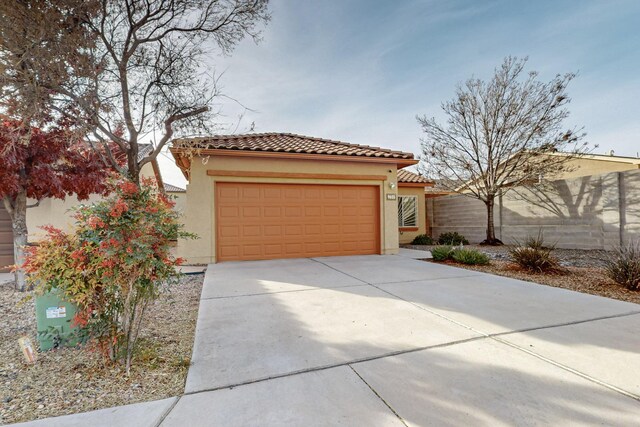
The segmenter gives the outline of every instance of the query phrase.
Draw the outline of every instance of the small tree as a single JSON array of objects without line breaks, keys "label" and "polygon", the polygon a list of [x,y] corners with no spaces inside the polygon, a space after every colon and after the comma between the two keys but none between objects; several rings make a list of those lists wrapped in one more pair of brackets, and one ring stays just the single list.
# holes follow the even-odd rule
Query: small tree
[{"label": "small tree", "polygon": [[163,286],[176,281],[179,273],[175,269],[183,260],[171,257],[171,239],[194,237],[183,231],[178,219],[180,215],[173,209],[174,203],[151,182],[144,182],[140,188],[130,180],[111,185],[111,196],[93,204],[76,208],[76,230],[70,235],[48,226],[48,237],[37,247],[29,248],[25,269],[30,273],[29,280],[37,284],[37,292],[47,292],[55,288],[64,294],[65,298],[79,306],[75,320],[108,361],[122,361],[129,374],[142,321],[149,304],[159,296]]},{"label": "small tree", "polygon": [[85,145],[81,137],[64,121],[58,123],[46,130],[25,126],[19,122],[5,119],[0,125],[0,198],[12,221],[16,288],[20,290],[25,290],[25,279],[22,267],[24,260],[24,248],[27,243],[28,232],[26,219],[27,208],[34,205],[28,205],[28,199],[34,199],[36,206],[43,198],[56,198],[63,199],[68,196],[75,195],[80,199],[86,199],[91,193],[102,193],[105,189],[104,183],[108,170],[96,154]]},{"label": "small tree", "polygon": [[457,88],[455,98],[442,104],[442,108],[447,118],[446,124],[440,124],[433,118],[418,115],[417,119],[425,134],[422,144],[421,172],[436,180],[443,187],[480,200],[486,205],[487,215],[486,244],[503,244],[495,237],[494,218],[495,198],[513,187],[538,182],[542,177],[549,178],[572,168],[571,161],[589,151],[587,145],[583,140],[585,136],[581,129],[563,129],[563,121],[569,116],[567,86],[576,74],[558,75],[547,83],[539,81],[537,72],[523,73],[527,61],[507,56],[501,66],[495,70],[493,78],[487,82],[473,78]]}]

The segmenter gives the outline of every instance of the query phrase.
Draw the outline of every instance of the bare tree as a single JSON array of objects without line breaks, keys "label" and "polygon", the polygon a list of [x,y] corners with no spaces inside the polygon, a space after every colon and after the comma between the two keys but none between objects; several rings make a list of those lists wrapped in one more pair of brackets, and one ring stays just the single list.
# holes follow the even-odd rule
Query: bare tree
[{"label": "bare tree", "polygon": [[[87,124],[91,135],[90,142],[104,147],[105,161],[134,181],[139,182],[141,168],[155,158],[176,132],[183,133],[206,132],[213,124],[212,101],[217,94],[215,78],[206,69],[205,60],[213,47],[228,55],[245,36],[260,40],[259,24],[269,21],[268,0],[89,0],[90,6],[71,8],[65,6],[78,0],[42,0],[57,11],[53,16],[66,22],[77,23],[92,43],[77,44],[77,38],[58,33],[57,54],[47,54],[47,62],[64,64],[64,79],[55,78],[56,67],[34,67],[33,73],[38,75],[38,84],[51,94],[50,107],[58,114],[67,114],[71,111]],[[154,149],[147,157],[139,158],[138,143],[153,133],[158,136]],[[27,6],[21,12],[28,18],[35,15],[36,22],[47,23],[46,7],[34,8]],[[8,78],[9,87],[20,87],[25,81]],[[118,155],[126,153],[126,167],[122,166]],[[21,34],[13,34],[12,40],[20,41]],[[24,63],[14,63],[14,70]],[[1,52],[19,50],[12,47]]]},{"label": "bare tree", "polygon": [[[91,53],[95,45],[95,38],[82,23],[79,17],[89,18],[94,16],[98,10],[98,2],[94,0],[37,1],[18,0],[0,2],[0,107],[3,113],[23,123],[26,130],[32,126],[39,127],[51,121],[53,112],[51,108],[55,95],[49,88],[62,85],[73,77],[77,79],[89,79],[94,78],[98,68]],[[25,140],[29,140],[28,131],[25,135]]]},{"label": "bare tree", "polygon": [[539,81],[537,72],[524,73],[527,58],[522,60],[512,57],[507,57],[488,82],[473,78],[458,86],[454,99],[441,104],[448,121],[442,125],[433,118],[416,116],[423,129],[421,171],[447,189],[481,200],[486,205],[487,215],[486,244],[503,244],[495,235],[494,220],[495,198],[516,186],[533,184],[544,178],[552,178],[562,172],[571,169],[573,160],[589,151],[582,129],[563,129],[563,122],[569,116],[567,86],[576,75],[572,73],[556,76],[548,82]]}]

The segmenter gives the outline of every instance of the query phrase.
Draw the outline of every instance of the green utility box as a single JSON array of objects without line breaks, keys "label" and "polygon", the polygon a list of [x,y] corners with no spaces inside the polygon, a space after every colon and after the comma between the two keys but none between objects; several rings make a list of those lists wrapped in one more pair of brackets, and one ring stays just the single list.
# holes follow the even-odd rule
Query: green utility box
[{"label": "green utility box", "polygon": [[54,348],[75,346],[78,342],[78,337],[76,336],[77,328],[72,326],[72,320],[76,313],[77,307],[73,304],[62,299],[60,292],[54,290],[43,295],[37,296],[35,302],[37,326],[37,335],[41,351],[45,351]]}]

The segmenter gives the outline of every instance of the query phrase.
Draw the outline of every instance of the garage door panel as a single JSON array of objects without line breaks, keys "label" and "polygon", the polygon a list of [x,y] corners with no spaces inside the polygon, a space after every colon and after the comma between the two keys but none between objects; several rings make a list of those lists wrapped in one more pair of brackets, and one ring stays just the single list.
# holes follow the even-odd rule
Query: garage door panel
[{"label": "garage door panel", "polygon": [[239,226],[232,225],[234,226],[220,226],[219,229],[219,233],[221,237],[226,238],[236,238],[240,236]]},{"label": "garage door panel", "polygon": [[217,261],[364,254],[379,254],[379,211],[378,186],[356,186],[242,183],[216,183],[217,220],[216,244],[218,249]]},{"label": "garage door panel", "polygon": [[340,206],[338,205],[335,205],[331,206],[324,206],[323,209],[323,215],[326,217],[339,217],[341,212],[340,210]]},{"label": "garage door panel", "polygon": [[311,225],[305,224],[304,228],[305,234],[306,235],[321,235],[322,233],[322,226],[319,224],[315,224]]},{"label": "garage door panel", "polygon": [[321,198],[321,192],[319,188],[310,188],[305,186],[304,189],[304,196],[306,200],[320,200]]},{"label": "garage door panel", "polygon": [[261,255],[263,247],[263,245],[255,244],[246,244],[240,247],[242,251],[241,252],[244,257],[255,257]]},{"label": "garage door panel", "polygon": [[304,206],[286,206],[284,210],[285,216],[289,219],[302,217],[303,207]]},{"label": "garage door panel", "polygon": [[338,199],[340,198],[339,189],[334,188],[330,187],[326,187],[321,189],[321,197],[326,200]]},{"label": "garage door panel", "polygon": [[219,210],[219,216],[223,218],[234,218],[239,216],[239,209],[238,207],[230,206],[226,206],[224,207],[220,207]]},{"label": "garage door panel", "polygon": [[227,200],[235,200],[239,199],[239,193],[241,189],[240,188],[230,187],[224,187],[219,190],[219,195]]},{"label": "garage door panel", "polygon": [[265,251],[263,252],[267,255],[280,256],[283,252],[283,245],[281,244],[266,244],[264,245]]},{"label": "garage door panel", "polygon": [[285,254],[290,257],[294,256],[299,253],[304,252],[304,247],[303,243],[294,243],[296,244],[288,243],[290,244],[285,244]]},{"label": "garage door panel", "polygon": [[220,245],[219,248],[219,256],[222,257],[236,257],[240,256],[240,249],[238,246],[234,245]]},{"label": "garage door panel", "polygon": [[264,199],[269,200],[281,200],[282,196],[282,189],[277,187],[262,187],[263,189],[263,195]]},{"label": "garage door panel", "polygon": [[259,206],[243,206],[241,209],[241,213],[242,217],[247,218],[259,218],[262,216],[261,209]]},{"label": "garage door panel", "polygon": [[280,206],[265,206],[264,209],[264,217],[269,218],[278,218],[282,216],[282,210]]},{"label": "garage door panel", "polygon": [[356,206],[344,206],[342,209],[342,215],[345,216],[358,217],[359,212],[359,208]]},{"label": "garage door panel", "polygon": [[282,226],[278,225],[264,225],[263,229],[264,231],[264,236],[270,237],[275,236],[280,236],[282,233]]},{"label": "garage door panel", "polygon": [[246,225],[242,227],[242,237],[258,237],[262,236],[262,233],[263,227],[262,227],[258,225]]},{"label": "garage door panel", "polygon": [[0,272],[9,271],[9,268],[3,268],[14,264],[13,251],[14,250],[13,243],[13,235],[11,218],[0,202]]}]

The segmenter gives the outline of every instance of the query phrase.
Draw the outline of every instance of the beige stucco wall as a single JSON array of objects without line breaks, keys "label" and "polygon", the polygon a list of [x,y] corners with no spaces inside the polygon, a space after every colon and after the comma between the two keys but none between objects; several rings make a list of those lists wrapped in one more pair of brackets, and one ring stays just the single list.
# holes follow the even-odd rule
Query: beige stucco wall
[{"label": "beige stucco wall", "polygon": [[604,160],[585,158],[578,158],[570,161],[568,165],[569,170],[553,178],[556,179],[566,179],[584,176],[602,174],[613,172],[617,172],[640,169],[640,166],[636,164],[626,163],[613,160],[614,158],[610,161]]},{"label": "beige stucco wall", "polygon": [[[101,199],[101,196],[96,195],[92,195],[88,200],[80,201],[74,196],[68,197],[64,200],[50,198],[41,200],[39,206],[28,208],[27,213],[27,224],[29,236],[29,242],[37,242],[44,233],[41,227],[45,225],[51,225],[65,231],[70,231],[73,226],[74,222],[71,209],[81,204],[89,204]],[[151,163],[146,163],[141,170],[141,176],[146,177],[155,177]],[[28,204],[33,204],[35,200],[29,200]]]},{"label": "beige stucco wall", "polygon": [[183,214],[184,214],[186,207],[186,193],[184,192],[167,192],[167,195],[169,195],[175,203],[175,205],[174,209],[179,212]]},{"label": "beige stucco wall", "polygon": [[[556,243],[558,248],[606,249],[633,241],[640,241],[640,170],[629,170],[549,182],[544,186],[530,188],[516,187],[496,201],[494,216],[497,237],[510,244],[516,240],[521,241],[529,235],[535,236],[541,229],[549,243]],[[477,243],[484,239],[486,227],[486,211],[482,202],[462,195],[451,195],[427,200],[433,238],[444,232],[455,231],[462,233],[472,243]]]},{"label": "beige stucco wall", "polygon": [[410,244],[416,236],[422,234],[426,234],[426,207],[425,202],[424,187],[400,187],[398,189],[398,196],[416,196],[417,200],[418,212],[417,230],[414,231],[398,229],[399,233],[399,244]]},{"label": "beige stucco wall", "polygon": [[[215,262],[215,242],[214,187],[216,182],[251,182],[328,184],[347,185],[374,185],[379,187],[381,211],[380,219],[381,235],[381,252],[385,254],[394,254],[398,252],[398,237],[397,200],[386,200],[386,194],[397,192],[389,187],[390,182],[396,182],[396,165],[363,162],[325,161],[294,159],[285,159],[234,157],[223,157],[195,158],[192,160],[190,182],[187,186],[185,214],[184,218],[186,230],[197,234],[200,239],[186,241],[178,240],[178,255],[184,258],[191,263],[208,263]],[[207,176],[207,170],[262,172],[274,172],[357,175],[385,175],[385,181],[280,178]]]}]

